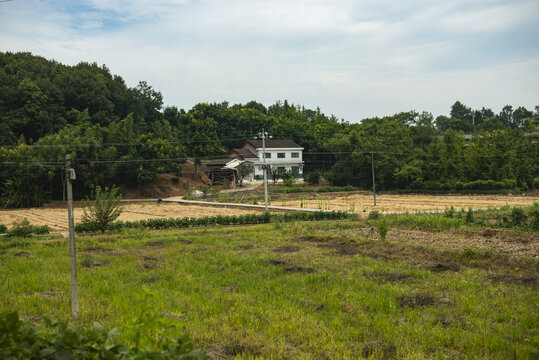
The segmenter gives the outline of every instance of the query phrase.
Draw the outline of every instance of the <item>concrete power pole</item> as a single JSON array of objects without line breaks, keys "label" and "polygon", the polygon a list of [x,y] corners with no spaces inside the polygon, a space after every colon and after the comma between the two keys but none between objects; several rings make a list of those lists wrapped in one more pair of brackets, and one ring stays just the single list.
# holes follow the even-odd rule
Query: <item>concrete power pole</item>
[{"label": "concrete power pole", "polygon": [[73,205],[72,185],[70,181],[75,180],[75,171],[71,166],[71,158],[69,154],[65,154],[66,168],[67,199],[68,207],[69,238],[70,252],[71,282],[71,291],[72,315],[74,319],[78,318],[79,307],[78,296],[77,274],[76,261],[75,234],[74,228]]},{"label": "concrete power pole", "polygon": [[268,212],[268,199],[267,178],[267,170],[266,159],[265,144],[265,140],[266,134],[263,128],[261,133],[263,148],[263,176],[264,186],[265,206],[265,211]]},{"label": "concrete power pole", "polygon": [[376,195],[375,182],[375,178],[374,161],[374,152],[371,152],[371,156],[372,174],[373,190],[374,202],[374,206],[376,206]]}]

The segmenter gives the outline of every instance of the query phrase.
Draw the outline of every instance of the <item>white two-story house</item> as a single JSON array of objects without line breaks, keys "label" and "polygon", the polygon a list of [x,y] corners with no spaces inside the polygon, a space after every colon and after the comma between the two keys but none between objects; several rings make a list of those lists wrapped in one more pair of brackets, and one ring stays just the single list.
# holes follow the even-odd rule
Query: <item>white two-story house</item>
[{"label": "white two-story house", "polygon": [[[286,170],[292,172],[299,178],[303,178],[303,161],[302,154],[303,148],[291,140],[281,140],[267,139],[265,142],[265,152],[266,164],[276,168],[281,172]],[[254,172],[253,177],[260,180],[263,176],[263,145],[262,140],[246,140],[239,149],[232,149],[229,155],[232,158],[237,158],[253,164],[254,168]],[[268,170],[268,178],[271,178],[271,174]]]}]

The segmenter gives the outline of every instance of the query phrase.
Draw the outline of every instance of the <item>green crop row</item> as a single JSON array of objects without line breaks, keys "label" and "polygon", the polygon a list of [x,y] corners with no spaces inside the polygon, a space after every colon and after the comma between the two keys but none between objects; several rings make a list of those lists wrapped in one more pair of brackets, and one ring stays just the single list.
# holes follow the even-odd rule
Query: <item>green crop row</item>
[{"label": "green crop row", "polygon": [[[273,222],[308,221],[319,220],[332,220],[348,218],[350,214],[341,211],[325,212],[319,211],[310,213],[304,212],[276,214],[265,213],[263,214],[250,214],[235,216],[221,216],[193,218],[156,218],[137,221],[117,221],[109,225],[108,230],[118,230],[124,228],[158,229],[175,228],[184,228],[196,226],[235,225],[258,224]],[[80,233],[85,232],[94,232],[99,230],[91,224],[84,224],[80,223],[75,225],[75,231]]]}]

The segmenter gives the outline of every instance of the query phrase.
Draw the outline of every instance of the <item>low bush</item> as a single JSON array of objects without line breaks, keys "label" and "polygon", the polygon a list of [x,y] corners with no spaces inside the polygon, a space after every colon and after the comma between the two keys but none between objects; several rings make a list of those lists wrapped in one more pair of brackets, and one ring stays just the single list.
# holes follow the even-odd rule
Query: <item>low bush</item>
[{"label": "low bush", "polygon": [[3,234],[7,232],[7,226],[3,224],[0,224],[0,234]]},{"label": "low bush", "polygon": [[511,216],[511,226],[516,227],[525,227],[525,226],[527,222],[527,216],[523,209],[516,207],[512,209]]},{"label": "low bush", "polygon": [[472,223],[474,222],[473,211],[471,208],[469,208],[466,214],[466,215],[465,219],[466,223]]},{"label": "low bush", "polygon": [[319,171],[315,170],[312,171],[306,174],[305,179],[306,182],[310,185],[317,185],[319,184],[321,175]]},{"label": "low bush", "polygon": [[368,219],[371,220],[376,220],[380,217],[380,213],[376,210],[372,210],[374,211],[369,212]]},{"label": "low bush", "polygon": [[376,230],[378,233],[382,241],[385,241],[389,229],[389,225],[388,220],[384,217],[380,217],[376,223],[375,226]]},{"label": "low bush", "polygon": [[98,185],[92,193],[92,202],[88,197],[85,201],[85,206],[83,209],[82,223],[95,230],[99,230],[103,233],[108,229],[110,224],[120,215],[124,208],[119,205],[122,195],[117,193],[119,190],[115,185],[110,188],[106,187],[103,189]]},{"label": "low bush", "polygon": [[443,216],[447,218],[452,218],[454,217],[456,212],[453,206],[449,207],[451,208],[446,208],[444,211],[444,212]]},{"label": "low bush", "polygon": [[7,231],[7,236],[14,237],[26,237],[30,236],[33,232],[34,228],[26,218],[19,223],[15,223],[12,228]]}]

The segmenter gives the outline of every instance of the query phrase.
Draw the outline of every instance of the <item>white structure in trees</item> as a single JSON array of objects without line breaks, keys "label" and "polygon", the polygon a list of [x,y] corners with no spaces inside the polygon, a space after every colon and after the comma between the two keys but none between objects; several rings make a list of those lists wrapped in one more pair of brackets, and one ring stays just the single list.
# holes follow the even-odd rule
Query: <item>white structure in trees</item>
[{"label": "white structure in trees", "polygon": [[[288,171],[292,172],[299,178],[303,178],[303,159],[302,154],[303,148],[291,140],[281,140],[265,139],[265,150],[266,164],[278,168],[279,172]],[[236,158],[252,163],[254,167],[254,172],[253,177],[260,180],[263,176],[262,164],[263,166],[263,151],[262,140],[246,140],[240,148],[234,149],[230,152],[229,157]],[[267,173],[271,178],[271,173]]]}]

